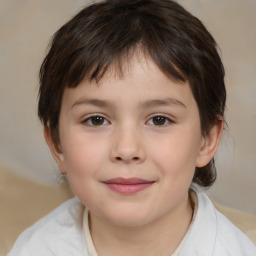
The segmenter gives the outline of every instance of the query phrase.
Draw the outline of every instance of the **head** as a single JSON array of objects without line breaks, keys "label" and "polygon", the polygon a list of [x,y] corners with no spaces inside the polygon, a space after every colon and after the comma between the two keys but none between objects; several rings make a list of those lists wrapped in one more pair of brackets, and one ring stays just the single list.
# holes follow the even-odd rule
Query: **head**
[{"label": "head", "polygon": [[[200,119],[200,125],[202,136],[207,136],[216,123],[223,122],[226,96],[224,80],[224,69],[217,50],[216,42],[200,21],[175,2],[168,0],[105,0],[91,5],[85,8],[57,31],[52,40],[49,51],[41,67],[40,74],[40,85],[38,114],[43,123],[50,131],[52,139],[56,144],[61,144],[59,133],[59,120],[64,92],[68,88],[76,88],[82,81],[86,81],[99,83],[106,73],[112,70],[121,78],[135,55],[142,54],[146,59],[150,59],[169,80],[178,83],[188,83],[198,108]],[[196,167],[193,180],[197,184],[204,187],[208,187],[212,185],[217,177],[214,164],[214,157],[210,162],[204,166]]]}]

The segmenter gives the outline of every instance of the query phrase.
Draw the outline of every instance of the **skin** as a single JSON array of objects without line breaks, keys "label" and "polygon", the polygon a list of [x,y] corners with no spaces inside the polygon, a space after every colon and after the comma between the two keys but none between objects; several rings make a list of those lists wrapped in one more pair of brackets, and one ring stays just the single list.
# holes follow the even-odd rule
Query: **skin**
[{"label": "skin", "polygon": [[[52,139],[49,128],[45,126],[45,138],[62,173],[67,173],[72,190],[81,201],[90,210],[90,228],[95,247],[99,255],[170,255],[176,248],[184,236],[190,225],[193,211],[189,198],[189,189],[194,173],[195,167],[202,167],[210,161],[216,152],[222,129],[222,121],[215,125],[207,136],[202,136],[199,113],[195,100],[187,83],[178,83],[167,78],[151,60],[135,56],[121,79],[111,68],[99,83],[84,80],[75,88],[66,88],[64,92],[59,120],[60,144],[56,144]],[[104,182],[117,177],[126,178],[136,177],[152,182],[150,186],[136,193],[130,194],[123,194],[112,190]],[[90,117],[95,114],[99,119]]]}]

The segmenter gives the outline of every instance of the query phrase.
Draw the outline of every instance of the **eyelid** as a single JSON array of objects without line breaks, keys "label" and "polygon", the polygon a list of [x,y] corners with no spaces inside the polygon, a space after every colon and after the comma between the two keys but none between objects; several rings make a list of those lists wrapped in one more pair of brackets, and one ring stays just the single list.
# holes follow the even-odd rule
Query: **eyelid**
[{"label": "eyelid", "polygon": [[157,125],[151,124],[153,126],[159,126],[159,127],[163,126],[161,127],[165,126],[175,123],[174,120],[174,118],[173,118],[168,115],[160,113],[156,113],[158,114],[151,115],[147,120],[146,123],[150,122],[148,121],[154,118],[155,117],[162,117],[166,119],[167,121],[168,119],[168,124],[161,125]]},{"label": "eyelid", "polygon": [[[106,118],[103,114],[97,113],[92,113],[94,114],[89,114],[82,118],[81,123],[89,126],[97,127],[97,125],[90,124],[86,123],[89,122],[87,121],[94,117],[100,117],[107,121],[109,125],[110,123],[110,122],[107,117]],[[103,125],[98,125],[98,127],[106,125],[107,124],[101,124]]]}]

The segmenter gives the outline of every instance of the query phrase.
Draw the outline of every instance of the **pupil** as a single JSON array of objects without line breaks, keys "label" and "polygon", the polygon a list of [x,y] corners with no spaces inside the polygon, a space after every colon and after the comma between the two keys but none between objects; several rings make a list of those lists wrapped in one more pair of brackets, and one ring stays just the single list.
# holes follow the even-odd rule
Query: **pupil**
[{"label": "pupil", "polygon": [[92,117],[92,123],[95,125],[99,125],[103,124],[103,118],[98,116],[94,117]]},{"label": "pupil", "polygon": [[156,125],[163,125],[165,122],[165,117],[158,116],[153,118],[153,123]]}]

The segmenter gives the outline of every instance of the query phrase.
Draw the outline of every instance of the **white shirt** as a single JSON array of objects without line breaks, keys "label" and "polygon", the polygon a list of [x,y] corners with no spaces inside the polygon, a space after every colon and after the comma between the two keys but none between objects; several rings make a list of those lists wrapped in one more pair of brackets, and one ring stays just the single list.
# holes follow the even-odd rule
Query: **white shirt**
[{"label": "white shirt", "polygon": [[[85,237],[84,229],[87,223],[83,221],[85,208],[77,198],[73,198],[63,204],[22,233],[16,242],[12,250],[7,256],[54,256],[95,256],[89,254],[86,244],[96,252],[89,232],[89,239]],[[256,248],[254,244],[224,216],[215,209],[212,203],[205,193],[197,193],[198,203],[198,208],[193,221],[183,241],[178,256],[256,256]],[[91,245],[87,244],[90,239]]]}]

